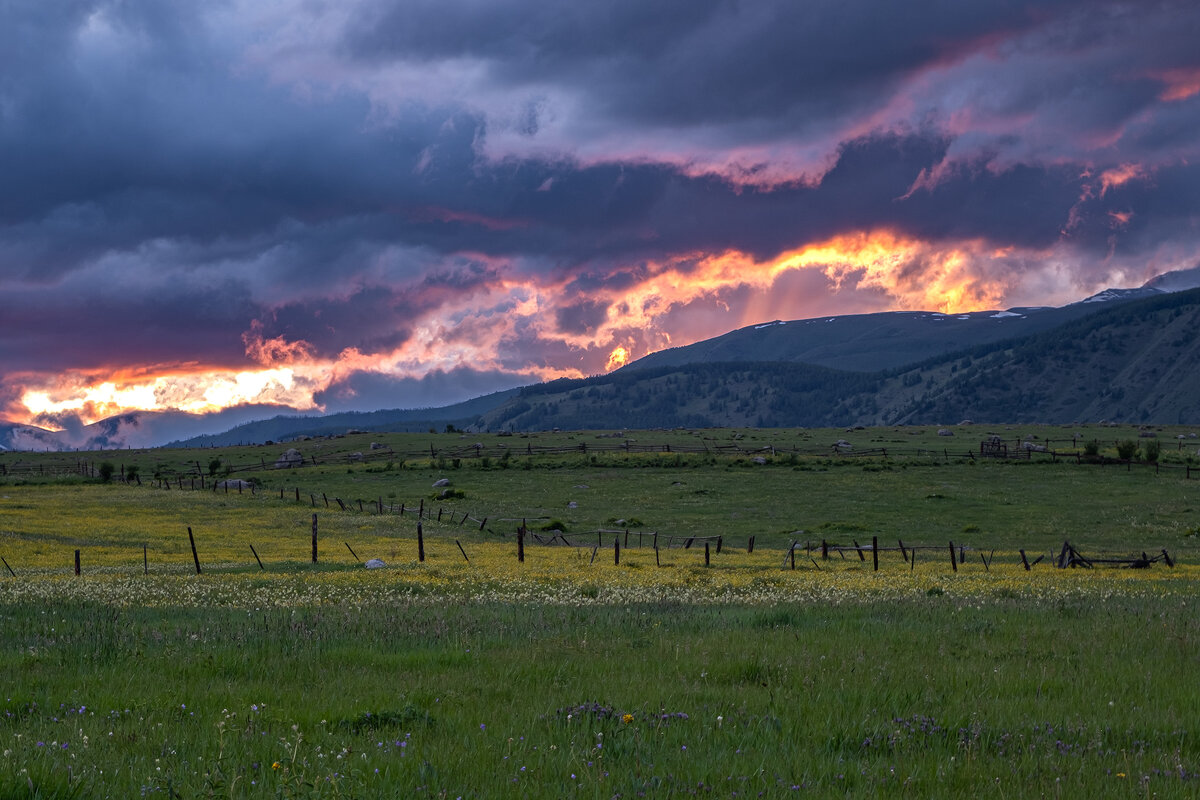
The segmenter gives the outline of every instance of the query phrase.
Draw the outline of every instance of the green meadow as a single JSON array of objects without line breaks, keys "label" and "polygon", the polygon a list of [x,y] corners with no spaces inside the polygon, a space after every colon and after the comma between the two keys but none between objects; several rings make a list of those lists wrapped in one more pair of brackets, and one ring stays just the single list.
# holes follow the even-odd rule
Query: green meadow
[{"label": "green meadow", "polygon": [[[955,426],[953,438],[926,427],[843,431],[656,431],[624,434],[369,434],[245,448],[0,455],[0,657],[5,678],[0,719],[0,795],[17,797],[1042,797],[1193,797],[1200,786],[1200,672],[1200,458],[1188,427],[1158,429],[1158,461],[1119,461],[1120,442],[1147,443],[1136,428]],[[1154,559],[1148,569],[1053,567],[1066,540],[1089,558]],[[1048,447],[1023,459],[982,459],[978,445],[990,435]],[[270,468],[288,446],[317,461],[297,469]],[[241,479],[242,489],[213,488],[214,481]]]}]

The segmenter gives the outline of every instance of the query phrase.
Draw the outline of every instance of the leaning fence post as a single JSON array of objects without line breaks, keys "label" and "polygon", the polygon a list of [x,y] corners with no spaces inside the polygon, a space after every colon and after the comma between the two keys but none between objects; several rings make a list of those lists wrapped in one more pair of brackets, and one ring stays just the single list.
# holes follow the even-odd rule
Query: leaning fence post
[{"label": "leaning fence post", "polygon": [[[14,578],[16,577],[15,573],[11,567],[6,560],[1,557],[0,558],[6,568]],[[1165,550],[1164,553],[1165,555]]]},{"label": "leaning fence post", "polygon": [[957,564],[955,550],[952,540],[949,545],[950,555],[953,571],[957,573]]},{"label": "leaning fence post", "polygon": [[1030,565],[1028,561],[1024,550],[1020,549],[1019,551],[1021,558],[1025,571],[1030,571]]},{"label": "leaning fence post", "polygon": [[261,570],[265,571],[265,568],[253,545],[251,543],[250,548]]},{"label": "leaning fence post", "polygon": [[348,542],[343,542],[351,554],[357,561],[361,561],[357,555]]},{"label": "leaning fence post", "polygon": [[196,571],[196,574],[201,574],[201,569],[195,544],[192,529],[188,527],[188,533]]},{"label": "leaning fence post", "polygon": [[469,559],[459,540],[456,539],[455,542],[463,556],[465,561],[469,563]]}]

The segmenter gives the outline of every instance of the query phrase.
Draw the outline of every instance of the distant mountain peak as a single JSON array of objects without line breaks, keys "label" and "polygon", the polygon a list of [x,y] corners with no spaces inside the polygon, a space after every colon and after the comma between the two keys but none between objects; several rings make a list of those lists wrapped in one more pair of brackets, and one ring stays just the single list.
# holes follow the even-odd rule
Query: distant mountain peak
[{"label": "distant mountain peak", "polygon": [[1200,265],[1189,269],[1170,271],[1159,275],[1144,283],[1143,288],[1150,288],[1165,292],[1173,292],[1184,291],[1200,287]]},{"label": "distant mountain peak", "polygon": [[1131,289],[1108,288],[1096,294],[1090,296],[1078,302],[1082,304],[1100,303],[1138,299],[1164,293],[1166,291],[1148,286]]}]

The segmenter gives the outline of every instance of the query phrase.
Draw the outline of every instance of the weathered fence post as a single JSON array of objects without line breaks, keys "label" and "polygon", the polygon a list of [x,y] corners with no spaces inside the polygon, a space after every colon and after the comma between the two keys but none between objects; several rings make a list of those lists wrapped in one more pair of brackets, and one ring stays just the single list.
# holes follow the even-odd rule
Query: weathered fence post
[{"label": "weathered fence post", "polygon": [[710,566],[710,549],[709,542],[705,541],[705,565],[706,567]]},{"label": "weathered fence post", "polygon": [[423,563],[425,559],[423,536],[423,529],[422,522],[418,520],[417,528],[418,550],[418,556],[419,562]]},{"label": "weathered fence post", "polygon": [[614,565],[619,567],[620,559],[620,550],[621,544],[619,538],[614,538]]},{"label": "weathered fence post", "polygon": [[196,571],[196,574],[201,574],[201,569],[195,544],[192,529],[188,527],[188,533]]},{"label": "weathered fence post", "polygon": [[343,542],[351,554],[357,561],[362,562],[359,558],[348,542]]},{"label": "weathered fence post", "polygon": [[143,547],[144,567],[144,575],[148,575],[148,545],[144,543]]},{"label": "weathered fence post", "polygon": [[902,557],[904,561],[908,562],[908,554],[904,544],[902,540],[898,539],[898,543],[902,553]]},{"label": "weathered fence post", "polygon": [[80,550],[76,549],[74,552],[74,573],[77,577],[81,574],[80,557]]},{"label": "weathered fence post", "polygon": [[518,560],[520,563],[524,563],[524,542],[525,526],[523,522],[521,527],[518,530]]},{"label": "weathered fence post", "polygon": [[1021,558],[1025,571],[1030,571],[1030,566],[1028,561],[1024,550],[1020,549],[1019,551]]},{"label": "weathered fence post", "polygon": [[828,560],[828,545],[827,541],[823,537],[821,544],[821,554],[823,560]]},{"label": "weathered fence post", "polygon": [[879,566],[878,555],[878,541],[877,536],[873,536],[872,542],[873,562],[873,571],[878,571]]},{"label": "weathered fence post", "polygon": [[952,566],[953,571],[957,573],[957,565],[955,549],[952,540],[949,545],[950,555]]},{"label": "weathered fence post", "polygon": [[754,549],[755,538],[753,535],[749,537],[747,544],[747,554],[752,554]]},{"label": "weathered fence post", "polygon": [[318,517],[316,513],[312,514],[311,539],[311,559],[314,564],[318,562]]},{"label": "weathered fence post", "polygon": [[456,539],[455,542],[463,556],[465,561],[469,563],[469,559],[459,540]]},{"label": "weathered fence post", "polygon": [[0,561],[2,561],[12,577],[16,577],[15,573],[11,567],[6,560],[0,557]]},{"label": "weathered fence post", "polygon": [[265,568],[253,545],[251,543],[250,548],[261,570],[265,571]]}]

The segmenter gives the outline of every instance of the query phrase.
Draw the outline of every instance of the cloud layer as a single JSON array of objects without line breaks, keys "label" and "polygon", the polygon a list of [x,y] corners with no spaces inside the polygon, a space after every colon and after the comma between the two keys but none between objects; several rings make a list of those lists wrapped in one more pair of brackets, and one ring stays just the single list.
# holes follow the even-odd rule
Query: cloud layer
[{"label": "cloud layer", "polygon": [[166,3],[153,0],[15,1],[0,10],[0,341],[0,416],[60,427],[133,408],[206,411],[249,402],[328,410],[434,405],[533,380],[599,372],[627,358],[767,319],[904,308],[949,310],[1069,301],[1108,284],[1129,285],[1200,262],[1200,10],[1194,3],[1038,2],[943,3],[670,1],[548,5],[520,0]]}]

